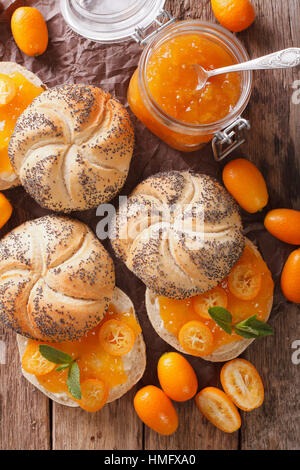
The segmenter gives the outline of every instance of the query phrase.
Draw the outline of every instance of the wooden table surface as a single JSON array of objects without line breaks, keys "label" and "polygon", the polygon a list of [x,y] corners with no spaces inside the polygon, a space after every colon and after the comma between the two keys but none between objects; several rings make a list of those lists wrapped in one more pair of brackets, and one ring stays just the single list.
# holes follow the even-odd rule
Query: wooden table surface
[{"label": "wooden table surface", "polygon": [[[79,409],[71,409],[51,402],[22,377],[16,347],[15,333],[0,326],[0,347],[6,347],[6,358],[0,357],[0,449],[207,449],[300,449],[299,378],[300,366],[292,363],[293,342],[300,339],[299,307],[285,302],[275,320],[271,317],[270,323],[274,326],[276,321],[276,337],[255,342],[243,356],[253,362],[261,373],[266,391],[263,407],[250,413],[242,413],[243,424],[239,432],[227,436],[206,422],[191,402],[177,407],[180,421],[179,431],[170,437],[161,437],[142,425],[133,411],[132,402],[136,388],[122,398],[95,414],[89,414]],[[238,155],[242,154],[258,164],[267,179],[272,207],[289,207],[300,209],[300,181],[299,177],[300,161],[300,104],[292,96],[294,92],[293,86],[300,88],[299,68],[294,70],[256,73],[253,93],[247,112],[252,125],[247,142]],[[257,19],[252,27],[238,35],[252,58],[261,55],[291,46],[300,46],[300,0],[252,0],[257,9]],[[165,7],[180,18],[199,18],[216,22],[208,0],[168,0]],[[23,209],[15,213],[6,230],[18,225],[31,216]]]}]

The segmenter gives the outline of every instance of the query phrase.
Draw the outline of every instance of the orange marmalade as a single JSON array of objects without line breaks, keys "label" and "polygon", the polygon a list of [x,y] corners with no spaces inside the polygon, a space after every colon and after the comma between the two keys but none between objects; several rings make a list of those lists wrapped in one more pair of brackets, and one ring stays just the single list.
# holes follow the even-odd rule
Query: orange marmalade
[{"label": "orange marmalade", "polygon": [[[239,73],[230,73],[210,78],[205,87],[197,90],[198,80],[195,64],[199,64],[206,69],[212,69],[227,66],[236,63],[236,59],[223,46],[201,34],[184,33],[170,38],[154,49],[145,68],[143,85],[137,69],[130,82],[128,93],[128,102],[135,115],[155,134],[171,146],[179,150],[191,151],[211,140],[212,134],[194,133],[190,134],[183,129],[177,132],[174,130],[176,126],[175,119],[184,125],[200,126],[215,123],[228,115],[236,105],[241,95],[241,78]],[[158,118],[155,112],[155,107],[162,111],[162,118]],[[154,106],[147,105],[147,93]],[[170,118],[170,124],[166,123]]]},{"label": "orange marmalade", "polygon": [[[96,327],[87,333],[79,340],[74,342],[54,343],[46,343],[72,356],[76,361],[80,370],[80,381],[82,382],[88,379],[98,379],[103,381],[110,388],[123,384],[127,381],[127,376],[124,370],[122,358],[108,354],[103,348],[99,341],[99,331],[104,322],[113,319],[119,320],[126,324],[133,330],[135,337],[141,333],[141,329],[132,312],[117,313],[113,304],[111,304],[102,322]],[[38,375],[36,376],[40,384],[52,393],[68,393],[67,380],[68,370],[63,370],[57,373],[56,368],[44,375]],[[30,348],[31,344],[36,342],[29,339],[26,352]],[[38,344],[46,344],[41,342]]]},{"label": "orange marmalade", "polygon": [[[233,269],[239,269],[240,266],[247,267],[255,273],[255,276],[259,276],[260,282],[258,293],[254,292],[255,297],[250,300],[243,300],[235,296],[229,288],[229,278],[231,274],[220,283],[217,289],[224,291],[227,297],[226,307],[232,315],[232,321],[233,325],[238,323],[256,314],[258,319],[264,321],[268,315],[273,294],[274,285],[270,271],[261,256],[257,257],[252,247],[246,246],[242,256]],[[243,339],[233,332],[231,336],[221,328],[207,315],[201,316],[196,312],[195,305],[195,301],[201,300],[204,295],[207,297],[207,293],[195,297],[183,300],[174,300],[159,296],[160,313],[165,328],[174,335],[178,337],[179,333],[183,326],[192,321],[199,321],[207,326],[212,334],[213,338],[213,347],[210,353],[222,346],[235,341]]]},{"label": "orange marmalade", "polygon": [[14,82],[16,86],[16,93],[13,99],[7,104],[0,106],[0,173],[14,173],[8,155],[8,149],[9,141],[14,129],[17,119],[33,100],[37,96],[44,91],[42,87],[38,87],[34,85],[29,81],[19,72],[9,76]]}]

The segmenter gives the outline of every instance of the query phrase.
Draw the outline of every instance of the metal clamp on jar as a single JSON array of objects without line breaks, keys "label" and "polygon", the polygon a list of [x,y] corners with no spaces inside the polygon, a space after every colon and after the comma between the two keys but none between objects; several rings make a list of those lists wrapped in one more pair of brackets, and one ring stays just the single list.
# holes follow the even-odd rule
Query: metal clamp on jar
[{"label": "metal clamp on jar", "polygon": [[[221,160],[246,140],[239,134],[250,127],[249,122],[240,116],[248,104],[252,89],[252,71],[235,73],[235,80],[239,79],[239,86],[234,89],[234,85],[224,75],[218,88],[209,89],[204,101],[199,108],[200,98],[196,96],[190,101],[195,105],[193,110],[188,104],[184,109],[182,103],[172,103],[172,98],[164,100],[164,90],[168,91],[168,80],[164,80],[159,90],[160,71],[159,66],[162,58],[169,54],[171,66],[176,52],[173,45],[178,43],[177,50],[192,50],[196,59],[198,52],[194,49],[210,50],[211,57],[215,54],[225,61],[224,66],[249,60],[248,54],[239,40],[230,32],[219,26],[198,20],[190,20],[178,21],[162,8],[166,0],[117,0],[113,2],[108,0],[95,1],[87,0],[61,0],[61,10],[66,21],[73,30],[86,38],[103,43],[113,43],[133,39],[144,47],[140,59],[138,67],[131,80],[128,91],[128,102],[134,114],[156,135],[172,147],[182,151],[191,152],[199,149],[211,141],[215,160]],[[232,105],[221,97],[222,88],[228,94],[224,97],[233,96],[238,89],[236,98]],[[178,94],[184,101],[190,90],[185,93],[181,89]],[[153,67],[154,61],[157,66],[157,80],[153,79],[156,73]],[[210,113],[202,113],[206,108]],[[198,107],[202,112],[197,115]],[[173,67],[170,72],[174,76]],[[189,76],[185,70],[185,78]],[[207,114],[208,120],[204,122]],[[168,49],[170,44],[173,49]],[[184,68],[184,63],[179,66]],[[220,112],[218,116],[218,104]]]}]

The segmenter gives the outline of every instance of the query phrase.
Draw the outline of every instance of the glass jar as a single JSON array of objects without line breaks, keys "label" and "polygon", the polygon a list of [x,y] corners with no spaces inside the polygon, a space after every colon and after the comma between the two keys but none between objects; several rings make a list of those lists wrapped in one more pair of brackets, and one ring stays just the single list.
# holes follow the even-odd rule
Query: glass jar
[{"label": "glass jar", "polygon": [[222,47],[232,58],[237,63],[249,60],[248,54],[239,40],[232,34],[223,28],[213,24],[196,20],[185,20],[171,25],[166,28],[152,38],[145,47],[140,58],[139,65],[130,82],[128,93],[128,102],[134,114],[156,135],[172,147],[179,150],[188,152],[198,150],[213,139],[216,147],[218,139],[221,142],[228,134],[223,134],[224,129],[230,129],[231,133],[236,124],[239,128],[247,122],[239,118],[247,105],[251,94],[252,86],[252,71],[240,72],[240,97],[229,113],[224,117],[208,124],[193,124],[178,120],[164,111],[154,99],[149,88],[147,76],[147,68],[153,53],[165,43],[181,35],[188,34],[199,35]]}]

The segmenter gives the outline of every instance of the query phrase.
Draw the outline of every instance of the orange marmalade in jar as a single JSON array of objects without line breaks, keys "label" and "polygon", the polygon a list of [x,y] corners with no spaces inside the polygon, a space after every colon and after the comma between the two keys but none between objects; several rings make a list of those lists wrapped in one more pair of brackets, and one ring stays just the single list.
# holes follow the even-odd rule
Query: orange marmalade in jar
[{"label": "orange marmalade in jar", "polygon": [[128,101],[132,111],[150,130],[173,148],[183,151],[195,151],[212,140],[213,136],[237,121],[249,101],[252,87],[252,72],[241,72],[229,73],[210,78],[204,88],[198,89],[198,78],[195,65],[199,64],[206,69],[214,69],[249,60],[247,53],[241,43],[230,33],[221,27],[196,20],[177,22],[158,33],[148,44],[143,52],[137,69],[131,79],[128,91]]}]

